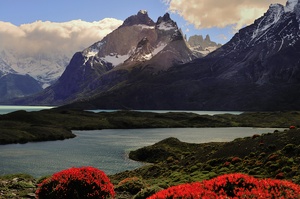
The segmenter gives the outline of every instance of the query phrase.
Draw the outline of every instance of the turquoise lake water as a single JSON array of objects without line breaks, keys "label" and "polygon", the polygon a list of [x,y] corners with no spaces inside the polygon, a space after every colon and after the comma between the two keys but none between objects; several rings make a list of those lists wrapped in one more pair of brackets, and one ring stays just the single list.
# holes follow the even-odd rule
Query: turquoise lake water
[{"label": "turquoise lake water", "polygon": [[0,175],[18,173],[27,173],[37,177],[48,175],[70,167],[93,166],[99,168],[108,174],[112,174],[127,170],[131,170],[139,167],[143,165],[142,163],[133,161],[127,158],[129,151],[142,147],[150,145],[169,137],[175,137],[183,141],[193,143],[215,142],[224,141],[230,141],[236,138],[250,136],[263,133],[274,132],[275,129],[249,128],[167,128],[165,129],[132,129],[120,130],[116,129],[112,130],[80,131],[73,131],[78,136],[72,139],[61,141],[51,141],[34,143],[20,144],[0,145]]}]

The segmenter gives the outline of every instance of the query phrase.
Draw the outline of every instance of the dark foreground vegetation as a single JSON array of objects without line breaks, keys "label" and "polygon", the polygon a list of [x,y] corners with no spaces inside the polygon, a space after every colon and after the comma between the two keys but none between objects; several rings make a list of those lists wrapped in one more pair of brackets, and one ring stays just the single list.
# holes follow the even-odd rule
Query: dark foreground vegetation
[{"label": "dark foreground vegetation", "polygon": [[56,140],[61,140],[75,137],[71,130],[87,130],[110,129],[151,128],[166,128],[189,127],[270,127],[287,128],[291,125],[300,126],[300,112],[268,112],[246,113],[238,115],[224,114],[211,116],[209,115],[199,115],[191,113],[174,112],[172,113],[157,113],[129,111],[105,112],[96,113],[84,111],[52,109],[34,112],[18,111],[4,115],[0,115],[0,144],[23,143],[30,142]]},{"label": "dark foreground vegetation", "polygon": [[[117,199],[143,199],[159,191],[174,185],[193,182],[199,182],[206,179],[211,179],[224,174],[235,173],[243,173],[258,178],[270,178],[274,179],[287,180],[300,185],[300,129],[288,129],[281,132],[277,131],[259,135],[236,139],[230,142],[217,142],[198,144],[188,143],[182,142],[175,138],[169,138],[152,145],[130,152],[130,158],[135,160],[142,161],[149,164],[135,170],[123,172],[108,177],[113,184]],[[0,198],[34,198],[34,193],[37,189],[37,184],[44,179],[35,179],[29,175],[20,174],[0,177]]]}]

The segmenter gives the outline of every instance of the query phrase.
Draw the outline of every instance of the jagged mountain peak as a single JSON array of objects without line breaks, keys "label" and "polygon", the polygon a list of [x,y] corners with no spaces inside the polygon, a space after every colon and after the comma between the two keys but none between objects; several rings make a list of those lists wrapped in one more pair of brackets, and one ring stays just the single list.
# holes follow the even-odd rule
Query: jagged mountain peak
[{"label": "jagged mountain peak", "polygon": [[133,15],[127,18],[124,22],[120,27],[136,25],[141,25],[154,26],[155,24],[153,20],[148,16],[148,12],[145,10],[141,10],[135,15]]},{"label": "jagged mountain peak", "polygon": [[[126,60],[126,65],[128,65],[130,61],[142,61],[149,60],[159,52],[172,41],[184,41],[183,37],[175,22],[170,17],[169,13],[167,13],[163,16],[159,17],[155,25],[151,25],[155,22],[148,23],[149,19],[147,11],[143,10],[140,10],[137,15],[133,15],[125,20],[124,24],[107,36],[101,41],[97,42],[82,52],[85,59],[84,65],[94,60],[94,57],[108,63],[111,63],[114,67],[122,65]],[[147,44],[147,52],[139,52],[141,48],[139,48],[145,44]],[[153,55],[148,51],[149,49],[153,49]],[[142,56],[137,59],[137,55]]]},{"label": "jagged mountain peak", "polygon": [[164,16],[158,18],[157,22],[156,23],[156,27],[159,29],[163,29],[165,30],[176,29],[174,28],[178,29],[176,22],[175,22],[170,18],[170,14],[169,13],[165,13],[167,14],[164,14]]},{"label": "jagged mountain peak", "polygon": [[[270,27],[274,24],[278,22],[278,21],[282,16],[284,13],[284,6],[280,4],[271,4],[269,8],[262,18],[258,19],[258,21],[260,21],[258,25],[261,29],[260,31],[264,31]],[[261,19],[263,20],[260,20]]]},{"label": "jagged mountain peak", "polygon": [[165,13],[162,17],[160,16],[157,21],[157,25],[158,24],[164,21],[167,22],[165,21],[170,21],[171,20],[170,15],[169,13]]},{"label": "jagged mountain peak", "polygon": [[209,41],[210,43],[211,40],[209,35],[206,35],[205,40],[205,41]]}]

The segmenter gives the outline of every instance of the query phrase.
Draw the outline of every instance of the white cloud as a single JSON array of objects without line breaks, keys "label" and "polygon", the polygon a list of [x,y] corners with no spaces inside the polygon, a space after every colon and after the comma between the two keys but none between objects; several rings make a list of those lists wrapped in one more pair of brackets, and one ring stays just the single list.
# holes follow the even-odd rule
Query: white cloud
[{"label": "white cloud", "polygon": [[38,52],[46,53],[55,52],[64,52],[71,55],[77,51],[80,51],[98,41],[122,24],[122,21],[110,18],[107,18],[100,21],[92,22],[88,22],[77,20],[61,23],[37,21],[33,23],[16,26],[8,22],[0,21],[0,48],[11,49],[20,53],[30,56],[34,55]]},{"label": "white cloud", "polygon": [[261,16],[266,12],[268,8],[271,3],[281,3],[285,6],[286,0],[221,0],[223,1],[217,0],[161,0],[169,6],[169,11],[177,13],[180,15],[187,21],[192,24],[197,28],[205,28],[218,27],[222,28],[231,25],[235,25],[234,28],[239,29],[244,26],[253,23],[255,19],[259,18]]}]

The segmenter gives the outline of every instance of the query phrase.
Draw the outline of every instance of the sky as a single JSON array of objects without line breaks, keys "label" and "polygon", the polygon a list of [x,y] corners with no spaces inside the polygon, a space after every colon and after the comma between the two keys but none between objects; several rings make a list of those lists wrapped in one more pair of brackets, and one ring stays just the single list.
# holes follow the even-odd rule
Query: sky
[{"label": "sky", "polygon": [[147,10],[149,17],[156,21],[159,16],[163,16],[166,12],[170,13],[171,17],[188,37],[192,35],[210,35],[211,40],[223,44],[230,40],[235,33],[241,28],[252,23],[266,12],[270,4],[277,3],[285,5],[287,0],[0,0],[0,49],[8,47],[13,48],[17,48],[21,51],[27,51],[29,47],[31,52],[55,50],[58,45],[61,50],[70,50],[77,51],[90,45],[100,40],[107,34],[122,24],[123,21],[130,16],[137,14],[139,10]]}]

